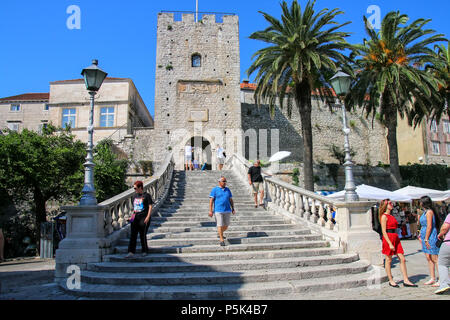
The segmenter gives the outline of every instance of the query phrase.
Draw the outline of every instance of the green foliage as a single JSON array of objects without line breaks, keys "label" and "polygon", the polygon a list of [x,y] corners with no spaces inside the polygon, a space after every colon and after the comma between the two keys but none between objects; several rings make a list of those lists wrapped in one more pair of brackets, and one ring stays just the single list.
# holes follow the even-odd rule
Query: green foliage
[{"label": "green foliage", "polygon": [[[75,203],[79,201],[84,181],[84,165],[86,154],[86,145],[74,137],[69,130],[63,130],[50,126],[43,130],[42,134],[25,129],[21,132],[8,131],[6,135],[0,135],[0,191],[1,199],[14,202],[18,211],[18,215],[2,223],[9,226],[5,231],[13,234],[16,226],[26,230],[29,236],[36,240],[39,233],[41,223],[47,220],[46,202],[50,200],[54,200],[59,203]],[[94,179],[98,203],[128,189],[124,182],[128,164],[127,160],[119,160],[112,150],[112,142],[109,140],[98,143],[94,150],[94,158],[95,168]],[[34,221],[30,223],[30,213]],[[27,228],[23,228],[22,223],[27,224]]]},{"label": "green foliage", "polygon": [[349,93],[346,97],[345,105],[349,108],[363,107],[367,116],[375,117],[387,128],[391,170],[397,181],[401,181],[398,159],[396,132],[398,114],[402,118],[407,117],[410,124],[413,116],[417,122],[425,116],[430,114],[437,96],[439,81],[432,73],[423,69],[424,64],[439,65],[439,58],[428,46],[441,41],[446,41],[442,34],[435,34],[435,30],[425,29],[430,20],[418,19],[408,24],[408,16],[397,11],[387,13],[383,19],[381,30],[377,32],[370,28],[366,17],[364,17],[365,27],[368,39],[364,39],[363,44],[355,45],[351,57],[354,61],[353,69],[357,71]]},{"label": "green foliage", "polygon": [[298,168],[294,168],[292,174],[293,185],[298,186],[299,186],[299,177],[300,173]]},{"label": "green foliage", "polygon": [[27,237],[31,238],[31,243],[37,243],[39,237],[38,236],[37,229],[35,226],[35,218],[33,213],[29,211],[24,211],[26,212],[21,212],[8,220],[3,224],[3,230],[5,241],[5,250],[4,254],[5,258],[11,258],[25,255],[25,249],[28,245],[22,242]]},{"label": "green foliage", "polygon": [[[287,97],[287,112],[289,117],[292,113],[292,109],[295,105],[302,116],[301,121],[304,143],[304,184],[306,189],[314,191],[313,174],[313,151],[311,117],[311,92],[316,89],[321,89],[328,86],[327,81],[336,71],[339,64],[344,64],[347,59],[342,52],[351,47],[345,39],[350,34],[338,30],[351,22],[340,24],[337,17],[344,13],[338,9],[315,10],[316,1],[309,1],[303,9],[298,1],[294,0],[290,7],[286,1],[281,2],[282,16],[280,20],[264,12],[260,12],[269,24],[265,30],[255,32],[250,35],[251,39],[259,40],[265,42],[267,46],[257,51],[253,56],[254,61],[247,72],[249,78],[255,71],[257,86],[255,93],[256,104],[268,103],[272,118],[275,114],[276,103],[277,99],[282,109],[285,103]],[[318,90],[321,97],[331,105],[331,95],[326,94],[323,90]]]},{"label": "green foliage", "polygon": [[[332,157],[339,161],[339,164],[342,165],[345,163],[345,153],[344,149],[337,146],[333,144],[334,145],[329,146],[328,149]],[[350,149],[350,154],[352,158],[356,155],[356,153],[351,147]]]},{"label": "green foliage", "polygon": [[112,197],[128,189],[127,185],[125,184],[126,174],[128,166],[128,160],[119,160],[117,155],[113,152],[112,145],[112,140],[105,139],[99,142],[94,149],[94,161],[95,165],[94,172],[94,180],[97,200],[99,203]]},{"label": "green foliage", "polygon": [[450,168],[444,165],[429,165],[413,164],[415,165],[400,166],[400,170],[402,177],[402,187],[410,185],[420,187],[433,189],[440,190],[447,190],[447,179],[450,175]]},{"label": "green foliage", "polygon": [[329,173],[333,179],[336,186],[338,183],[338,172],[341,165],[333,163],[334,164],[328,164],[326,165],[328,169]]},{"label": "green foliage", "polygon": [[140,160],[139,163],[141,167],[144,174],[147,174],[152,175],[153,171],[153,163],[152,161]]},{"label": "green foliage", "polygon": [[50,126],[41,134],[25,129],[20,133],[11,131],[7,134],[0,136],[0,186],[14,195],[14,202],[29,200],[31,195],[37,195],[45,201],[51,199],[60,200],[74,197],[70,185],[79,179],[79,171],[82,167],[85,155],[85,144],[79,141],[74,140],[74,136],[67,131],[57,132],[56,128]]},{"label": "green foliage", "polygon": [[[260,167],[265,168],[270,166],[270,162],[269,161],[261,160],[260,161]],[[250,160],[248,161],[252,164],[256,161]]]}]

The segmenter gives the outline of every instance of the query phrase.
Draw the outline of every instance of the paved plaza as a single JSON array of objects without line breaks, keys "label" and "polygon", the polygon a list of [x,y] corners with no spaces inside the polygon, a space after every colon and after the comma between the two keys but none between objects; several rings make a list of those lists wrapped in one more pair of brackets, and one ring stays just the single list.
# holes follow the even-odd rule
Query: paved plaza
[{"label": "paved plaza", "polygon": [[[427,265],[418,240],[403,240],[402,244],[405,250],[408,272],[411,281],[419,285],[419,288],[406,288],[401,285],[402,278],[398,261],[394,259],[392,271],[396,281],[400,283],[400,288],[390,288],[387,282],[373,288],[363,287],[352,289],[347,289],[286,296],[272,298],[286,300],[450,300],[450,294],[438,295],[432,293],[437,289],[423,284],[429,279]],[[80,297],[74,297],[60,290],[53,280],[55,263],[53,259],[47,259],[25,258],[27,259],[10,260],[0,264],[0,300],[78,300]]]}]

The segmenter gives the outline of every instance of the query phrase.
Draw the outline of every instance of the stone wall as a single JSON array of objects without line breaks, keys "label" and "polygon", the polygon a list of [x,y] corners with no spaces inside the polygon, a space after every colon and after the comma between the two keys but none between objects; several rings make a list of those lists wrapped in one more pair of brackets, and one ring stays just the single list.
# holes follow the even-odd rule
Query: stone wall
[{"label": "stone wall", "polygon": [[[39,132],[41,130],[43,123],[48,123],[49,117],[49,111],[44,109],[48,102],[49,101],[18,101],[14,102],[0,103],[0,130],[7,129],[10,122],[17,123],[20,131],[26,128],[26,129]],[[20,105],[20,111],[11,111],[11,105]]]},{"label": "stone wall", "polygon": [[[155,85],[155,131],[152,137],[154,150],[156,157],[162,158],[169,145],[175,152],[175,159],[177,167],[183,164],[182,148],[195,136],[203,136],[210,143],[213,153],[217,144],[225,146],[224,131],[241,128],[240,104],[239,99],[240,71],[239,38],[238,16],[223,16],[223,23],[216,23],[214,15],[204,15],[199,22],[194,22],[194,14],[183,14],[182,21],[174,21],[174,13],[160,13],[158,17],[157,36],[157,49]],[[201,60],[200,66],[194,67],[191,60],[194,55],[200,56]]]},{"label": "stone wall", "polygon": [[[259,107],[255,104],[252,90],[242,90],[241,94],[242,108],[242,125],[244,131],[253,129],[258,133],[260,129],[270,129],[279,128],[279,151],[291,151],[292,155],[288,161],[302,161],[303,145],[301,131],[300,115],[297,109],[293,107],[291,118],[288,117],[287,109],[282,110],[277,106],[273,120],[270,116],[269,108],[266,104]],[[347,124],[351,130],[349,137],[351,149],[357,153],[352,160],[356,163],[376,165],[380,162],[388,164],[388,151],[385,128],[375,120],[372,127],[371,119],[367,119],[358,111],[356,112],[347,112]],[[315,163],[337,163],[336,159],[332,157],[329,151],[330,146],[335,145],[342,149],[344,145],[342,110],[340,106],[333,107],[332,111],[317,97],[312,98],[312,113],[311,117],[313,142],[313,154]],[[270,157],[271,143],[270,135],[268,130],[268,157]],[[244,155],[248,157],[248,139],[244,148]]]}]

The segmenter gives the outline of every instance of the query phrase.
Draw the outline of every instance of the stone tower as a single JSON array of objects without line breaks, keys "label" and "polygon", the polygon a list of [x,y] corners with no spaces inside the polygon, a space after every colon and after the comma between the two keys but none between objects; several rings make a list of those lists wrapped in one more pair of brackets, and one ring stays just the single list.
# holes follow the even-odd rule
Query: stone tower
[{"label": "stone tower", "polygon": [[182,21],[174,21],[174,13],[164,13],[158,14],[155,89],[155,140],[151,147],[161,146],[160,154],[164,155],[168,149],[173,151],[177,168],[182,168],[184,161],[184,147],[189,144],[198,148],[200,162],[208,161],[208,166],[216,169],[215,149],[217,145],[223,146],[229,155],[241,149],[240,144],[241,121],[239,32],[238,15],[223,15],[221,22],[217,21],[220,17],[214,14],[204,14],[197,23],[194,14],[182,14]]}]

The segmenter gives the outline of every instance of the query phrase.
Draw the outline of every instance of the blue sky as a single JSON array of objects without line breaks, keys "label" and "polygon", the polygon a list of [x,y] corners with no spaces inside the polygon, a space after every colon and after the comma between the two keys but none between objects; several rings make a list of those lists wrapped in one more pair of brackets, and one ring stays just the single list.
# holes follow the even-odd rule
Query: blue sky
[{"label": "blue sky", "polygon": [[[156,62],[156,25],[158,11],[195,11],[195,0],[167,0],[163,1],[147,0],[39,0],[22,0],[20,1],[0,1],[0,37],[2,45],[0,52],[0,98],[30,92],[49,92],[49,82],[53,81],[80,78],[80,73],[83,68],[89,66],[93,58],[98,58],[100,67],[112,77],[132,78],[152,116],[154,112],[154,78]],[[372,16],[366,12],[369,6],[374,5],[380,7],[382,17],[391,10],[398,10],[408,15],[412,19],[423,18],[432,19],[429,27],[450,38],[450,25],[449,21],[450,7],[450,0],[430,0],[426,1],[410,0],[317,0],[316,9],[339,8],[346,13],[338,18],[339,22],[352,21],[343,29],[353,34],[348,40],[351,44],[360,42],[364,36],[363,15]],[[259,11],[264,11],[278,18],[281,16],[280,0],[209,0],[199,0],[199,11],[236,13],[239,17],[241,62],[241,81],[246,78],[246,71],[251,64],[251,57],[255,51],[262,47],[263,43],[248,38],[252,32],[265,29],[267,24]],[[70,30],[65,24],[71,15],[66,12],[70,5],[79,6],[81,13],[81,29]],[[306,5],[307,0],[299,0],[302,5]]]}]

